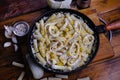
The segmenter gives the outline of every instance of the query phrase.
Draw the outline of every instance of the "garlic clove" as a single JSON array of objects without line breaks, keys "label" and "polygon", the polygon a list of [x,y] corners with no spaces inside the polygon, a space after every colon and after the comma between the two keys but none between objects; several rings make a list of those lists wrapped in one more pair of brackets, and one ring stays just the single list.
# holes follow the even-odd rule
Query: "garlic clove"
[{"label": "garlic clove", "polygon": [[4,48],[11,46],[12,43],[10,42],[5,42],[4,44]]},{"label": "garlic clove", "polygon": [[6,38],[12,38],[12,36],[8,33],[9,32],[5,30],[5,33],[4,34]]},{"label": "garlic clove", "polygon": [[13,34],[14,36],[13,31],[13,27],[4,25],[5,30],[5,34],[4,32],[6,38],[12,38]]},{"label": "garlic clove", "polygon": [[18,45],[14,44],[14,48],[15,52],[18,50]]},{"label": "garlic clove", "polygon": [[12,42],[14,43],[18,43],[16,36],[12,36]]},{"label": "garlic clove", "polygon": [[11,35],[13,30],[14,29],[10,26],[11,27],[4,25],[5,30]]}]

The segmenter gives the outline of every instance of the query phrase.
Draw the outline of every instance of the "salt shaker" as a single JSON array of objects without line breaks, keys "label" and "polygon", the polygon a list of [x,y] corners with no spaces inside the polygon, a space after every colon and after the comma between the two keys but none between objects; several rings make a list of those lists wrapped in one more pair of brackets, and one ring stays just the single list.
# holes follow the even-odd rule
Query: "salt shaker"
[{"label": "salt shaker", "polygon": [[18,21],[20,22],[16,22],[13,26],[14,28],[13,33],[18,36],[21,37],[19,36],[23,36],[27,34],[29,30],[29,24],[27,22],[23,21]]},{"label": "salt shaker", "polygon": [[91,0],[77,0],[77,6],[82,9],[90,7],[90,4]]}]

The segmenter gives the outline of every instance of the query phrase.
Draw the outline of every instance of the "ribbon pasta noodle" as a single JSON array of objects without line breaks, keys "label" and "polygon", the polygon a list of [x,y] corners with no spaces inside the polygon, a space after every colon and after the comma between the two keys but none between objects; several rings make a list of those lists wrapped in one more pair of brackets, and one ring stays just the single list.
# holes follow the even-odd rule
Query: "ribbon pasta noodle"
[{"label": "ribbon pasta noodle", "polygon": [[42,65],[46,65],[50,67],[50,68],[57,69],[65,71],[70,70],[72,70],[80,66],[84,65],[84,64],[88,57],[90,55],[94,40],[94,36],[93,35],[94,33],[84,21],[82,18],[77,18],[74,14],[66,13],[54,13],[54,14],[47,18],[46,17],[46,21],[43,17],[39,22],[36,22],[36,27],[33,33],[33,41],[32,39],[33,45],[31,46],[33,53],[34,51],[35,56],[37,57],[39,61]]}]

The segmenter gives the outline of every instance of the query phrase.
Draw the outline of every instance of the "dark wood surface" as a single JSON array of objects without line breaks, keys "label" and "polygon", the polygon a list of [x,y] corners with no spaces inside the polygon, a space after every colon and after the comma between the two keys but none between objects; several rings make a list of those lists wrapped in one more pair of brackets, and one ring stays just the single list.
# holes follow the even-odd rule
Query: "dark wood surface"
[{"label": "dark wood surface", "polygon": [[34,0],[36,1],[32,0],[0,0],[0,20],[4,20],[4,19],[16,16],[24,14],[30,12],[43,9],[43,8],[47,7],[46,0]]},{"label": "dark wood surface", "polygon": [[[3,46],[4,42],[9,41],[11,40],[5,38],[4,35],[4,29],[3,25],[12,25],[17,21],[24,20],[28,22],[31,25],[36,18],[43,13],[47,11],[45,7],[47,7],[47,5],[46,0],[16,0],[0,0],[0,21],[1,19],[0,26],[0,69],[0,80],[16,80],[22,71],[25,71],[26,73],[24,80],[34,80],[26,62],[25,57],[26,52],[27,54],[27,46],[25,46],[27,41],[27,37],[25,37],[21,39],[19,39],[19,51],[15,52],[14,53],[13,46],[7,48],[3,48]],[[120,71],[120,30],[118,31],[114,31],[113,34],[113,39],[111,43],[105,38],[104,34],[102,34],[100,35],[101,41],[101,46],[99,50],[98,55],[95,59],[96,59],[94,63],[90,64],[87,68],[82,70],[83,71],[78,71],[69,75],[69,79],[67,80],[75,80],[78,78],[89,76],[91,79],[92,80],[120,80],[120,75],[119,77]],[[92,17],[93,21],[95,21],[96,25],[98,25],[100,24],[97,18],[98,18],[97,15],[101,17],[107,21],[107,23],[111,23],[110,22],[120,18],[120,4],[119,6],[120,1],[118,0],[92,0],[90,10],[89,9],[79,10],[85,14],[88,14],[89,17]],[[12,66],[10,62],[14,61],[22,63],[26,65],[27,66],[23,69]],[[52,73],[48,73],[46,72],[44,76],[44,77],[53,75]]]}]

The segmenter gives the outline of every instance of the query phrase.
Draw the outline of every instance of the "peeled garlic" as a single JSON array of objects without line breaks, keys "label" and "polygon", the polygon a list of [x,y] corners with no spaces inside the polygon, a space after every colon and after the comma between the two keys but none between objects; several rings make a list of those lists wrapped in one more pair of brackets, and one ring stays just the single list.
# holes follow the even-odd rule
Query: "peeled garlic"
[{"label": "peeled garlic", "polygon": [[10,42],[5,42],[4,44],[4,48],[11,46],[12,43]]},{"label": "peeled garlic", "polygon": [[18,49],[18,45],[14,44],[15,53]]},{"label": "peeled garlic", "polygon": [[12,34],[11,36],[8,31],[7,32],[6,29],[4,34],[6,38],[12,38]]},{"label": "peeled garlic", "polygon": [[11,38],[13,34],[12,30],[13,32],[13,27],[4,25],[5,31],[5,37],[7,38]]},{"label": "peeled garlic", "polygon": [[18,43],[16,36],[13,36],[12,39],[13,44],[14,43]]}]

